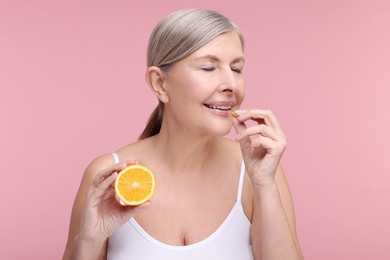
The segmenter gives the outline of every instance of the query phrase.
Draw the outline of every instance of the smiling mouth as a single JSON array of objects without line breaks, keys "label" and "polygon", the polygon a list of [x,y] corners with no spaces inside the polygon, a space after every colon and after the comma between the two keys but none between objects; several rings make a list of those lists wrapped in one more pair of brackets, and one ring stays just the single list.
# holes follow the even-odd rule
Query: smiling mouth
[{"label": "smiling mouth", "polygon": [[227,111],[231,110],[232,106],[227,106],[211,105],[205,104],[203,105],[207,107],[207,108],[220,110],[223,111]]}]

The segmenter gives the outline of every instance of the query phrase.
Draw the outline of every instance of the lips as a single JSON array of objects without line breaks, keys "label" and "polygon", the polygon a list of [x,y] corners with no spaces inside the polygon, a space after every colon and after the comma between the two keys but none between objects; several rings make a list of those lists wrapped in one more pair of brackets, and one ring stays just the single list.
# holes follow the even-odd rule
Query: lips
[{"label": "lips", "polygon": [[207,108],[214,109],[216,109],[226,111],[230,110],[232,107],[233,106],[218,105],[214,105],[204,104]]},{"label": "lips", "polygon": [[203,105],[206,106],[207,108],[214,109],[223,111],[227,111],[232,109],[232,107],[236,104],[232,101],[217,101],[215,102],[211,102]]}]

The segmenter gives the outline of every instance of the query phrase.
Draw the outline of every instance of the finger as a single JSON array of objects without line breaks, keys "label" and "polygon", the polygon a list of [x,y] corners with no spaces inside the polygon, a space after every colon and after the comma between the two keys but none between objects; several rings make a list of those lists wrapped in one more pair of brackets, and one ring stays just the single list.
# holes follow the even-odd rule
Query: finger
[{"label": "finger", "polygon": [[239,115],[238,120],[244,122],[248,120],[253,120],[260,124],[264,123],[265,124],[270,126],[275,129],[281,130],[280,124],[274,115],[272,111],[268,110],[265,110],[255,109],[253,110],[245,110],[241,111],[241,110],[235,112]]},{"label": "finger", "polygon": [[[245,123],[243,122],[241,122],[235,118],[233,118],[233,127],[234,127],[237,134],[239,135],[241,132],[245,131],[246,127]],[[250,146],[251,140],[249,136],[245,136],[239,140],[241,148],[244,150],[250,149]]]},{"label": "finger", "polygon": [[130,165],[138,164],[139,162],[135,160],[128,160],[123,162],[125,163],[129,166]]},{"label": "finger", "polygon": [[110,176],[105,179],[99,184],[98,185],[96,189],[93,189],[93,191],[91,195],[93,200],[94,199],[102,198],[106,192],[108,188],[113,189],[110,187],[112,183],[114,183],[118,174],[116,173],[118,172],[112,172]]},{"label": "finger", "polygon": [[93,181],[93,183],[95,187],[97,186],[109,176],[114,172],[118,172],[124,169],[128,165],[125,163],[119,163],[110,166],[100,171],[95,177]]},{"label": "finger", "polygon": [[285,149],[287,145],[288,144],[284,141],[277,141],[273,140],[270,138],[262,136],[261,136],[257,138],[251,143],[251,148],[254,149],[263,148],[270,154],[278,154],[282,153]]},{"label": "finger", "polygon": [[275,141],[271,140],[270,138],[264,137],[260,137],[256,139],[251,143],[251,147],[252,151],[256,150],[257,149],[262,148],[266,150],[268,154],[273,154],[273,149],[275,145]]},{"label": "finger", "polygon": [[110,200],[114,198],[115,196],[115,190],[112,188],[108,189],[107,189],[103,196],[102,201]]},{"label": "finger", "polygon": [[244,122],[250,119],[254,120],[255,121],[259,124],[265,124],[265,123],[264,119],[260,118],[256,118],[250,115],[250,111],[252,110],[236,110],[235,112],[237,115],[237,119],[240,121]]},{"label": "finger", "polygon": [[107,190],[111,185],[112,184],[114,183],[118,174],[117,172],[113,172],[112,174],[99,184],[98,188],[102,190]]},{"label": "finger", "polygon": [[[122,164],[126,164],[126,166],[124,168],[128,166],[138,164],[138,161],[132,160],[128,160],[120,163]],[[113,184],[112,182],[111,187],[114,187],[114,183]]]},{"label": "finger", "polygon": [[276,141],[281,140],[284,138],[283,134],[278,133],[277,131],[269,126],[262,124],[261,125],[257,125],[249,127],[244,130],[239,134],[237,135],[236,140],[239,141],[248,136],[261,135],[272,139]]},{"label": "finger", "polygon": [[233,120],[233,126],[237,134],[239,134],[244,130],[247,128],[245,122],[240,121],[236,118],[231,119]]}]

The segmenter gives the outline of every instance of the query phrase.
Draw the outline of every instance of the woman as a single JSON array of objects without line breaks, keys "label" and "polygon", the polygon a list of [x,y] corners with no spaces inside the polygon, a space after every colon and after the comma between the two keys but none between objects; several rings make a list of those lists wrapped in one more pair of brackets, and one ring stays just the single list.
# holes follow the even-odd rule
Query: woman
[{"label": "woman", "polygon": [[[296,236],[293,206],[287,182],[279,162],[286,145],[285,136],[272,112],[263,110],[238,110],[244,98],[244,82],[242,71],[244,66],[243,39],[240,30],[222,15],[210,10],[181,10],[166,17],[156,26],[149,40],[146,80],[159,102],[139,140],[120,149],[116,153],[99,156],[87,168],[74,204],[67,246],[63,259],[284,259],[303,259]],[[136,207],[122,206],[116,202],[112,186],[118,171],[135,162],[145,165],[155,173],[157,186],[151,201]],[[224,138],[233,125],[238,135],[235,141]],[[229,115],[229,110],[236,111],[237,119]],[[255,126],[246,127],[248,121],[257,122]]]}]

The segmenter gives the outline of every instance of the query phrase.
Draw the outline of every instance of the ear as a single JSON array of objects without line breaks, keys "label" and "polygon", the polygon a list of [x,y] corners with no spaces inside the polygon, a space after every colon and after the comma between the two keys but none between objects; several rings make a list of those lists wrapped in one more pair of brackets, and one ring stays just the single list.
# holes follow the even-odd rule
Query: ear
[{"label": "ear", "polygon": [[152,66],[147,69],[145,76],[145,78],[149,86],[153,92],[161,102],[166,103],[170,100],[167,94],[166,86],[165,82],[166,78],[166,76],[161,70],[161,69],[156,66]]}]

